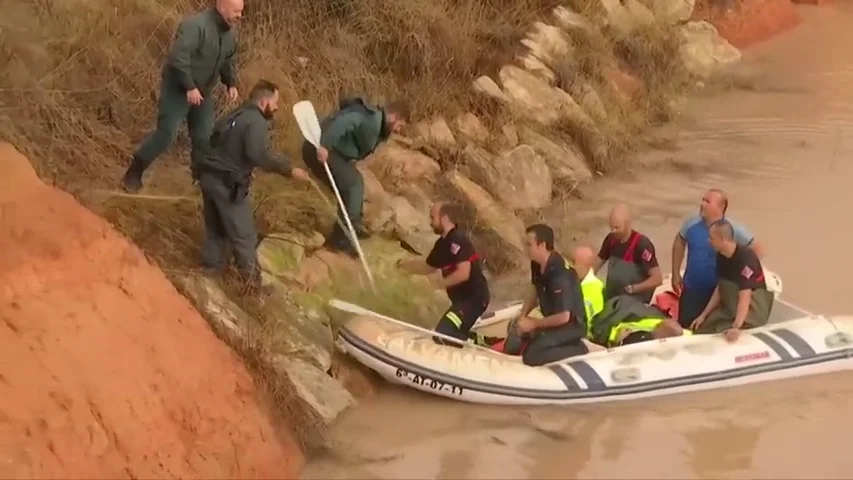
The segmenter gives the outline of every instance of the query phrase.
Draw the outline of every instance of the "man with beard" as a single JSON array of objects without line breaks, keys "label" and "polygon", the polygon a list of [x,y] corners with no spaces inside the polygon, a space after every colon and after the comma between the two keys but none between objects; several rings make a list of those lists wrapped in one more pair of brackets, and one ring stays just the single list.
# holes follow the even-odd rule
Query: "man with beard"
[{"label": "man with beard", "polygon": [[201,160],[204,153],[204,147],[212,132],[215,110],[213,99],[213,90],[218,79],[227,89],[227,100],[234,103],[239,97],[235,61],[237,46],[236,27],[242,16],[244,0],[216,0],[214,6],[185,18],[179,25],[167,59],[163,67],[158,102],[158,111],[155,130],[146,136],[133,155],[131,163],[121,182],[122,188],[131,193],[137,193],[143,186],[142,179],[144,172],[176,139],[179,127],[186,120],[191,144],[191,165]]},{"label": "man with beard", "polygon": [[210,140],[209,147],[199,162],[193,166],[193,176],[198,179],[203,199],[203,216],[205,235],[202,251],[202,264],[205,269],[217,271],[223,267],[225,252],[229,243],[232,248],[239,273],[252,289],[260,288],[260,272],[256,258],[257,236],[253,216],[253,210],[247,195],[255,167],[304,181],[310,181],[309,173],[299,168],[293,168],[287,158],[273,156],[268,148],[269,123],[278,108],[279,92],[275,84],[261,79],[252,89],[249,101],[229,113],[217,122]]},{"label": "man with beard", "polygon": [[[369,234],[362,222],[362,211],[365,190],[363,177],[356,167],[357,162],[365,159],[382,143],[388,140],[392,133],[398,133],[406,124],[410,115],[408,105],[401,101],[392,101],[380,108],[369,104],[361,98],[345,98],[338,104],[339,110],[322,121],[320,126],[322,131],[319,149],[306,140],[303,144],[302,156],[306,165],[327,187],[332,188],[323,163],[328,165],[356,234],[360,238],[367,238]],[[357,257],[357,250],[342,227],[346,224],[339,206],[338,219],[331,234],[326,240],[326,247],[343,252],[352,257]]]},{"label": "man with beard", "polygon": [[[442,275],[432,282],[438,288],[445,288],[452,305],[439,321],[435,329],[439,333],[464,341],[470,341],[485,346],[493,340],[470,332],[473,325],[486,310],[490,301],[490,295],[481,260],[467,235],[458,225],[461,219],[461,208],[457,205],[445,202],[436,202],[431,206],[430,213],[432,227],[435,233],[440,235],[431,251],[426,258],[401,259],[398,263],[399,268],[411,274],[428,275],[440,270]],[[458,346],[439,337],[433,337],[437,343]]]}]

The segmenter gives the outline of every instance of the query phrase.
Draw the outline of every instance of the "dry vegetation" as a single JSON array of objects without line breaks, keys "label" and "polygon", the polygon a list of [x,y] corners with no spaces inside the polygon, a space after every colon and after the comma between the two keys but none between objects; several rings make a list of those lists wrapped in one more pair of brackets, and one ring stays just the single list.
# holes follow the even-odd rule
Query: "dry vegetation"
[{"label": "dry vegetation", "polygon": [[[151,168],[145,180],[150,192],[178,198],[139,198],[111,195],[139,139],[153,127],[160,63],[180,17],[202,6],[199,2],[167,0],[128,0],[118,3],[101,0],[5,0],[0,21],[0,137],[25,152],[34,163],[41,177],[75,194],[128,235],[171,274],[188,272],[197,262],[200,237],[199,205],[187,171],[186,137],[182,134],[173,150]],[[281,85],[284,106],[308,97],[321,112],[329,110],[342,93],[363,93],[376,100],[400,95],[410,100],[418,117],[474,110],[491,126],[506,113],[494,105],[473,100],[469,83],[480,74],[494,75],[499,66],[511,62],[532,22],[549,15],[559,0],[295,0],[284,2],[257,0],[248,2],[240,37],[240,87],[244,93],[261,76]],[[637,147],[634,141],[654,116],[664,116],[667,95],[679,85],[671,42],[654,29],[642,35],[618,42],[606,37],[574,38],[580,57],[563,73],[566,83],[581,78],[601,86],[606,80],[601,58],[614,49],[622,55],[624,65],[642,79],[649,93],[646,105],[639,112],[623,99],[604,98],[610,112],[618,118],[607,137],[618,154]],[[268,177],[256,185],[255,196],[261,231],[325,230],[331,220],[331,208],[309,187]],[[276,121],[275,143],[295,155],[300,137],[286,107]],[[259,375],[271,379],[256,360],[265,347],[263,326],[242,349]],[[292,414],[288,385],[270,381],[274,404]],[[459,163],[458,152],[431,152],[444,167]],[[296,427],[297,432],[311,429],[311,419]],[[263,312],[244,302],[262,320]],[[609,166],[600,162],[594,165],[603,171]],[[557,134],[575,136],[568,128]],[[581,12],[588,5],[574,5]]]}]

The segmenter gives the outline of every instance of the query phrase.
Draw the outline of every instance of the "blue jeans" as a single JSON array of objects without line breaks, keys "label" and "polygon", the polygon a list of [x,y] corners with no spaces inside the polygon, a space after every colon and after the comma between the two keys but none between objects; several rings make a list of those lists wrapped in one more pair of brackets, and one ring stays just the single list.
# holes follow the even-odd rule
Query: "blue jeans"
[{"label": "blue jeans", "polygon": [[713,288],[709,290],[703,289],[689,288],[686,285],[682,290],[679,303],[678,323],[684,328],[688,328],[694,319],[700,315],[707,305],[710,300],[714,290]]}]

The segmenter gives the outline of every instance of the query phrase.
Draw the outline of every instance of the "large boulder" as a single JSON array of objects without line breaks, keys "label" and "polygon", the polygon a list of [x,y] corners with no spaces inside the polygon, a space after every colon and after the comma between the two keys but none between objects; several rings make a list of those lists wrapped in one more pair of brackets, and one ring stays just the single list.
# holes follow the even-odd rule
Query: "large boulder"
[{"label": "large boulder", "polygon": [[473,239],[479,250],[484,251],[489,269],[496,270],[513,269],[523,265],[524,239],[524,224],[508,210],[500,205],[488,192],[457,171],[451,171],[444,174],[444,179],[454,194],[473,209],[477,216]]},{"label": "large boulder", "polygon": [[595,33],[595,26],[584,16],[576,12],[565,6],[559,6],[554,8],[553,13],[557,26],[569,32],[577,32],[588,35]]},{"label": "large boulder", "polygon": [[456,146],[456,140],[447,122],[441,116],[428,121],[423,121],[413,125],[412,129],[418,137],[429,144],[441,147],[450,148]]},{"label": "large boulder", "polygon": [[303,259],[307,251],[316,249],[322,246],[324,239],[323,235],[317,232],[312,232],[308,234],[290,233],[274,233],[266,235],[258,247],[258,259],[261,270],[279,279],[294,280]]},{"label": "large boulder", "polygon": [[530,54],[544,62],[545,64],[553,67],[560,62],[571,58],[574,52],[573,46],[563,30],[556,26],[549,25],[540,21],[534,23],[533,28],[522,41],[521,43],[528,48]]},{"label": "large boulder", "polygon": [[562,144],[536,132],[528,127],[522,127],[519,134],[521,141],[534,149],[546,162],[553,178],[564,183],[570,183],[574,184],[587,182],[591,180],[593,176],[591,169],[584,159],[583,154],[573,145]]},{"label": "large boulder", "polygon": [[398,194],[403,192],[414,184],[428,184],[442,171],[440,165],[432,158],[420,152],[406,148],[395,142],[389,142],[363,163],[375,176],[384,190]]},{"label": "large boulder", "polygon": [[534,209],[542,208],[550,202],[552,185],[551,174],[545,161],[530,146],[522,145],[500,155],[492,156],[480,148],[469,146],[463,151],[472,180],[485,187],[494,197],[513,210]]},{"label": "large boulder", "polygon": [[[295,301],[287,297],[288,291],[281,284],[275,286],[279,291],[264,304],[266,321],[263,325],[228,298],[216,281],[203,276],[183,276],[177,282],[182,291],[195,303],[196,307],[212,328],[238,347],[252,341],[252,335],[263,335],[270,348],[264,350],[262,361],[266,367],[280,375],[286,375],[306,410],[305,414],[322,420],[323,426],[328,425],[341,413],[355,403],[353,397],[342,385],[327,374],[332,364],[333,337],[330,328],[325,324],[318,307],[298,307]],[[298,302],[306,305],[311,302]]]},{"label": "large boulder", "polygon": [[691,16],[694,10],[695,0],[643,0],[642,3],[652,11],[656,19],[661,22],[672,25],[681,23],[687,21]]},{"label": "large boulder", "polygon": [[599,0],[606,14],[606,21],[612,32],[620,37],[628,37],[638,29],[652,25],[656,22],[654,15],[651,11],[636,0]]},{"label": "large boulder", "polygon": [[682,60],[687,70],[692,74],[701,78],[709,77],[724,67],[740,61],[741,53],[725,39],[720,36],[713,25],[705,21],[692,21],[680,27],[679,32],[682,43],[680,50]]},{"label": "large boulder", "polygon": [[477,116],[469,112],[467,112],[457,117],[454,123],[456,129],[464,136],[477,143],[484,144],[488,141],[491,134],[487,128]]}]

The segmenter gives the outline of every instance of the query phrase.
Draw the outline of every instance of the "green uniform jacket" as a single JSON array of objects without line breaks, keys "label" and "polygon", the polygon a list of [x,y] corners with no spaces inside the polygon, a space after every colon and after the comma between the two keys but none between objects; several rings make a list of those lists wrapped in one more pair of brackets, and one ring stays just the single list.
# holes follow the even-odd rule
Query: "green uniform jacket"
[{"label": "green uniform jacket", "polygon": [[337,156],[347,161],[362,160],[372,153],[378,145],[387,139],[389,135],[385,130],[385,116],[382,109],[368,104],[359,98],[341,101],[340,110],[324,121],[320,142],[332,155]]},{"label": "green uniform jacket", "polygon": [[170,69],[181,86],[187,91],[197,88],[204,93],[209,93],[215,85],[218,76],[226,87],[236,86],[235,54],[237,47],[236,32],[227,25],[219,13],[212,7],[185,18],[178,26],[177,32],[166,62],[166,68]]}]

